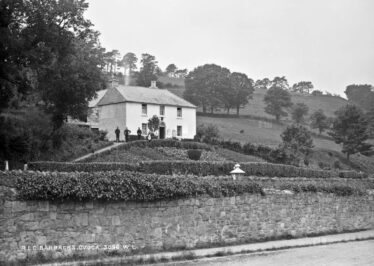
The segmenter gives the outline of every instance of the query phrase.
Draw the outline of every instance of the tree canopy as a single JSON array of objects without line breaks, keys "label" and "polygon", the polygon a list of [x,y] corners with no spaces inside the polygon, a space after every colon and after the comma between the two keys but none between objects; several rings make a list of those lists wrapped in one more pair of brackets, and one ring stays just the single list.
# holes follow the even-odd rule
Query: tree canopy
[{"label": "tree canopy", "polygon": [[282,116],[288,116],[288,114],[284,109],[292,106],[291,97],[290,93],[287,91],[276,85],[273,85],[267,92],[264,97],[264,101],[266,105],[265,110],[265,112],[271,115],[274,115],[277,121],[279,121]]},{"label": "tree canopy", "polygon": [[333,122],[331,132],[328,133],[334,138],[334,141],[338,144],[342,144],[342,152],[347,154],[347,159],[349,159],[350,155],[370,149],[371,145],[365,142],[369,138],[368,129],[368,122],[362,110],[354,105],[346,105],[335,112],[336,116]]},{"label": "tree canopy", "polygon": [[297,83],[295,83],[292,87],[292,91],[301,93],[305,93],[309,94],[312,89],[313,91],[314,86],[313,86],[312,82],[308,81],[301,81]]},{"label": "tree canopy", "polygon": [[160,70],[158,66],[158,62],[156,60],[155,56],[146,53],[141,55],[141,66],[137,79],[137,85],[140,86],[148,87],[150,86],[152,81],[157,81],[157,74],[159,74]]},{"label": "tree canopy", "polygon": [[368,111],[374,106],[374,87],[368,84],[360,84],[358,85],[354,84],[346,87],[345,94],[346,94],[349,101],[354,104]]},{"label": "tree canopy", "polygon": [[308,113],[309,109],[307,105],[304,103],[297,103],[293,106],[292,110],[291,115],[292,113],[292,119],[293,119],[295,123],[299,124],[303,122],[304,122],[305,117]]},{"label": "tree canopy", "polygon": [[311,128],[316,128],[319,130],[319,134],[322,134],[329,126],[329,121],[327,117],[324,113],[322,109],[319,109],[316,111],[310,116],[311,124],[310,123]]}]

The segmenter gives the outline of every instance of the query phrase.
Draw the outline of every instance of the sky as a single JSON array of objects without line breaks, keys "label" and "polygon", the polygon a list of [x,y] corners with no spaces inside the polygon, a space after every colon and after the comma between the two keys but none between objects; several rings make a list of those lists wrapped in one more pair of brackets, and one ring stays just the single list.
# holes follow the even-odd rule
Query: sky
[{"label": "sky", "polygon": [[85,16],[94,24],[94,28],[101,33],[100,42],[108,50],[117,49],[123,55],[129,52],[135,53],[139,58],[143,52],[154,55],[163,70],[170,63],[176,64],[178,68],[192,70],[196,67],[208,63],[214,63],[228,68],[233,72],[242,72],[254,80],[279,76],[286,76],[290,85],[300,81],[312,81],[315,88],[344,96],[345,87],[350,84],[374,84],[374,0],[193,0],[88,0],[89,6]]}]

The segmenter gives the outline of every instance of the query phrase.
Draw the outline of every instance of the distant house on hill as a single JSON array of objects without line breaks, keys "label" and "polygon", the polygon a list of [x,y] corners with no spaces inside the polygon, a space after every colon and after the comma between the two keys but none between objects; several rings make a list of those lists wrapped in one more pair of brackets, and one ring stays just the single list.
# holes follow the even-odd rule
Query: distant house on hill
[{"label": "distant house on hill", "polygon": [[139,126],[142,130],[143,135],[148,134],[148,120],[155,115],[159,117],[161,121],[158,134],[160,138],[168,138],[175,137],[183,139],[192,139],[196,133],[196,106],[166,90],[157,88],[154,82],[150,88],[142,87],[118,85],[114,85],[109,89],[98,92],[98,97],[89,103],[90,113],[87,119],[88,124],[93,128],[108,131],[108,140],[115,140],[115,129],[119,127],[121,134],[120,139],[124,138],[123,132],[126,126],[134,136]]}]

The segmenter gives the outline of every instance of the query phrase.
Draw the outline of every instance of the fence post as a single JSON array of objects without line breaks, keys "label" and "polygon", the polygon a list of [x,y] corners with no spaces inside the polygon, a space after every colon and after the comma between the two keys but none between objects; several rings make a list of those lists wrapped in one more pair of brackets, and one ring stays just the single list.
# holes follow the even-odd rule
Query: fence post
[{"label": "fence post", "polygon": [[8,160],[5,160],[5,171],[9,171],[9,164]]}]

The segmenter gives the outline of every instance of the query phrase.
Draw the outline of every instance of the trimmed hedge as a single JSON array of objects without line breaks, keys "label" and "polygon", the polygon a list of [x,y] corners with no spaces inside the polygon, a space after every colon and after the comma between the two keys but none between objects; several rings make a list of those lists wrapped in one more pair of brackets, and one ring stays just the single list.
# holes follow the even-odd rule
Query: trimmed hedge
[{"label": "trimmed hedge", "polygon": [[197,149],[211,151],[215,149],[207,144],[198,142],[188,141],[182,141],[171,139],[156,139],[151,141],[145,140],[138,140],[125,143],[110,150],[105,151],[101,153],[96,154],[82,161],[87,162],[92,161],[104,155],[110,154],[114,151],[128,150],[132,147],[136,147],[143,148],[147,147],[151,148],[162,147],[171,147],[181,149]]},{"label": "trimmed hedge", "polygon": [[[151,173],[167,175],[176,174],[190,174],[200,176],[210,176],[208,175],[221,176],[228,175],[233,168],[234,162],[218,162],[196,161],[145,161],[138,164],[120,163],[71,163],[49,162],[33,162],[29,164],[29,170],[46,171],[52,171],[69,172],[82,171],[87,172],[119,170],[126,171],[137,171],[147,173]],[[303,168],[287,165],[253,162],[241,163],[241,169],[245,171],[247,176],[289,177],[324,178],[331,178],[335,177],[346,178],[364,178],[368,177],[365,173],[352,171],[328,171]]]},{"label": "trimmed hedge", "polygon": [[14,185],[18,191],[18,197],[25,200],[48,200],[55,201],[72,200],[135,201],[141,202],[168,199],[190,198],[205,195],[212,197],[230,197],[245,194],[256,194],[265,195],[264,188],[270,189],[270,194],[277,193],[282,193],[281,190],[290,190],[296,193],[327,193],[339,196],[347,196],[356,195],[361,196],[366,194],[366,189],[374,189],[374,180],[332,179],[307,179],[299,178],[295,179],[269,178],[242,179],[234,181],[228,176],[218,177],[174,176],[170,176],[121,171],[99,172],[78,172],[72,173],[50,172],[16,171],[1,172],[0,171],[0,180],[13,180]]},{"label": "trimmed hedge", "polygon": [[[135,172],[116,171],[104,172],[78,172],[72,173],[50,172],[36,172],[27,171],[12,173],[17,180],[16,185],[20,198],[27,200],[76,200],[83,201],[87,200],[122,201],[155,201],[165,199],[174,199],[207,195],[214,197],[229,197],[239,195],[246,193],[259,194],[264,194],[262,188],[257,184],[249,180],[243,180],[239,182],[234,182],[233,180],[221,178],[205,178],[157,175],[153,174],[146,174]],[[0,171],[0,179],[2,174]]]},{"label": "trimmed hedge", "polygon": [[80,163],[60,162],[41,161],[36,162],[30,162],[28,165],[29,170],[38,171],[47,171],[70,172],[87,172],[110,171],[114,171],[118,170],[125,171],[139,171],[139,165],[130,163],[115,163],[117,162],[110,163],[106,162]]}]

